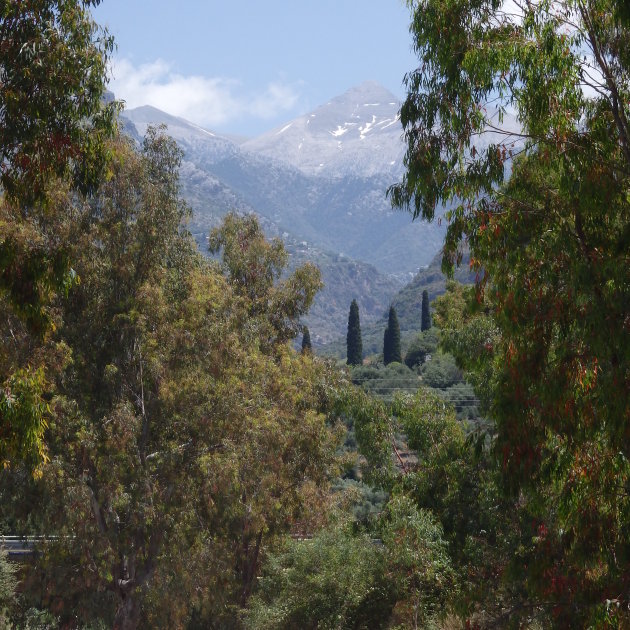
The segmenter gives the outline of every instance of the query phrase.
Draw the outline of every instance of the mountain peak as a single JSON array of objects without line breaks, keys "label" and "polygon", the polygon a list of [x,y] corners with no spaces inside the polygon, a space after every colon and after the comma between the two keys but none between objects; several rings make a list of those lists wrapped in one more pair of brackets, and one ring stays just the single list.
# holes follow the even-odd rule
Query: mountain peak
[{"label": "mountain peak", "polygon": [[399,106],[399,99],[380,84],[373,80],[366,80],[360,84],[349,89],[339,96],[332,99],[332,101],[350,103],[365,103],[368,101],[381,104],[389,104]]},{"label": "mountain peak", "polygon": [[151,105],[145,105],[130,109],[124,109],[124,116],[135,123],[156,124],[164,123],[170,126],[173,125],[180,125],[184,124],[184,120],[180,118],[165,112]]},{"label": "mountain peak", "polygon": [[320,106],[313,111],[244,144],[246,149],[287,163],[309,175],[325,175],[336,178],[352,175],[368,177],[381,174],[396,180],[400,174],[404,149],[401,138],[402,132],[399,116],[400,103],[396,97],[376,81],[365,81]]}]

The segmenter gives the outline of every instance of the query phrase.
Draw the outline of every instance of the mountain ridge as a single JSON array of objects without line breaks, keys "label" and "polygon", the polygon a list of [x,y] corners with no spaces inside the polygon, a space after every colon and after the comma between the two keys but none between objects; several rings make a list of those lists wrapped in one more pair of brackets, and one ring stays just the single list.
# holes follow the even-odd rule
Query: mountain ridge
[{"label": "mountain ridge", "polygon": [[[194,210],[190,228],[201,248],[205,248],[208,233],[231,210],[257,213],[268,236],[281,236],[289,252],[292,266],[307,259],[319,264],[327,287],[318,297],[307,322],[315,342],[325,343],[339,335],[347,324],[347,308],[352,297],[367,296],[363,310],[365,323],[379,318],[396,291],[422,267],[430,263],[443,241],[444,227],[438,223],[412,222],[408,214],[393,211],[386,197],[386,189],[400,179],[390,164],[392,155],[402,156],[403,150],[397,102],[391,94],[373,82],[367,82],[349,90],[299,119],[303,125],[313,129],[304,151],[311,153],[311,163],[332,150],[337,151],[334,177],[324,169],[315,172],[272,151],[254,150],[250,140],[240,144],[220,134],[150,106],[124,111],[123,118],[131,134],[144,135],[149,124],[167,124],[167,131],[184,151],[180,174],[183,194]],[[333,131],[355,121],[343,135],[345,150],[338,150]],[[283,127],[298,126],[294,119]],[[360,117],[348,121],[348,114]]]},{"label": "mountain ridge", "polygon": [[352,175],[366,176],[385,174],[399,176],[402,172],[402,160],[404,149],[399,113],[400,103],[396,97],[374,81],[366,81],[321,105],[310,112],[244,143],[242,148],[285,162],[309,175],[323,175],[337,179]]}]

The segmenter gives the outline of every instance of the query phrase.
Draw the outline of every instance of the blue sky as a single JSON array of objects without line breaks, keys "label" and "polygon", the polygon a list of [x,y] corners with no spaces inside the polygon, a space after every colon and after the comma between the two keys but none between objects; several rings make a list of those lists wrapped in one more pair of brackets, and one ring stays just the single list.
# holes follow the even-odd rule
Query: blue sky
[{"label": "blue sky", "polygon": [[403,0],[227,0],[178,0],[104,0],[93,12],[95,19],[115,36],[118,48],[113,60],[111,89],[131,107],[149,104],[216,131],[254,136],[304,113],[365,80],[376,80],[401,99],[404,95],[403,75],[414,67],[415,59],[408,30],[409,11]]}]

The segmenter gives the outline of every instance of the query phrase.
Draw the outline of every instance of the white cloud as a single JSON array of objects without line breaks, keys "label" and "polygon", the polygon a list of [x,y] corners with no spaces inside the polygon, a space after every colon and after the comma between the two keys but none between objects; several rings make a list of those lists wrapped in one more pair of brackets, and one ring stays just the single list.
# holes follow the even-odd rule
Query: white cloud
[{"label": "white cloud", "polygon": [[220,77],[207,77],[196,75],[183,75],[173,71],[172,64],[162,60],[136,66],[128,59],[118,59],[112,64],[109,88],[115,93],[116,97],[125,101],[128,108],[151,105],[171,114],[182,117],[205,127],[216,128],[246,117],[267,120],[294,109],[300,100],[300,84],[275,82],[268,84],[264,90],[257,92],[247,91],[238,80]]},{"label": "white cloud", "polygon": [[264,92],[254,96],[248,107],[248,113],[263,119],[268,119],[272,118],[280,112],[289,110],[294,108],[298,103],[300,96],[296,85],[284,84],[275,82],[269,84]]}]

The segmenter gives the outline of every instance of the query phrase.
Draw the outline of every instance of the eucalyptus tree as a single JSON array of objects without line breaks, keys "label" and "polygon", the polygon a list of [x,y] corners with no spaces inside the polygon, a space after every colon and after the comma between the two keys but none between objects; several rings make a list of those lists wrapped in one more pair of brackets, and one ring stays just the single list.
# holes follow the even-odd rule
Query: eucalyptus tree
[{"label": "eucalyptus tree", "polygon": [[63,240],[70,207],[63,192],[68,187],[81,193],[93,192],[100,180],[107,157],[106,142],[113,132],[116,103],[103,103],[107,63],[113,48],[113,39],[93,22],[88,10],[100,0],[25,0],[21,2],[3,2],[0,7],[0,182],[2,189],[0,204],[0,307],[3,313],[1,331],[3,346],[0,359],[0,465],[16,465],[25,460],[34,466],[45,458],[44,432],[46,421],[46,399],[50,397],[49,372],[54,369],[48,336],[56,324],[52,303],[57,295],[64,295],[76,280],[67,242]]},{"label": "eucalyptus tree", "polygon": [[405,176],[389,192],[393,204],[426,219],[433,219],[439,204],[450,204],[443,265],[449,271],[461,257],[464,240],[470,248],[471,266],[479,275],[474,301],[491,313],[499,333],[490,340],[475,339],[478,368],[491,376],[484,386],[491,391],[489,411],[498,428],[494,448],[507,491],[523,497],[538,512],[532,532],[538,543],[538,560],[527,571],[530,594],[558,626],[621,623],[629,598],[622,594],[613,609],[606,603],[612,593],[626,593],[623,586],[630,567],[630,542],[626,529],[630,508],[624,488],[630,479],[628,427],[630,412],[630,332],[628,328],[630,219],[630,17],[625,3],[608,0],[577,0],[501,3],[494,0],[428,0],[408,2],[412,13],[411,33],[420,64],[406,76],[408,94],[400,112],[407,145]]},{"label": "eucalyptus tree", "polygon": [[[179,196],[178,170],[181,153],[173,141],[156,129],[149,129],[140,154],[121,138],[110,145],[109,176],[92,199],[76,202],[72,254],[82,281],[59,306],[64,316],[56,334],[62,367],[57,380],[48,434],[50,460],[42,466],[33,491],[43,498],[28,515],[53,537],[30,577],[45,589],[44,604],[60,616],[60,623],[88,623],[98,619],[117,628],[184,626],[196,610],[209,623],[232,624],[250,596],[267,544],[323,509],[328,476],[334,472],[338,432],[326,419],[327,397],[335,387],[335,377],[324,364],[294,352],[289,343],[320,284],[318,269],[308,265],[283,278],[285,253],[277,243],[267,243],[255,218],[229,215],[210,240],[222,248],[220,264],[202,258],[184,224],[189,211]],[[10,474],[0,480],[10,486]]]}]

